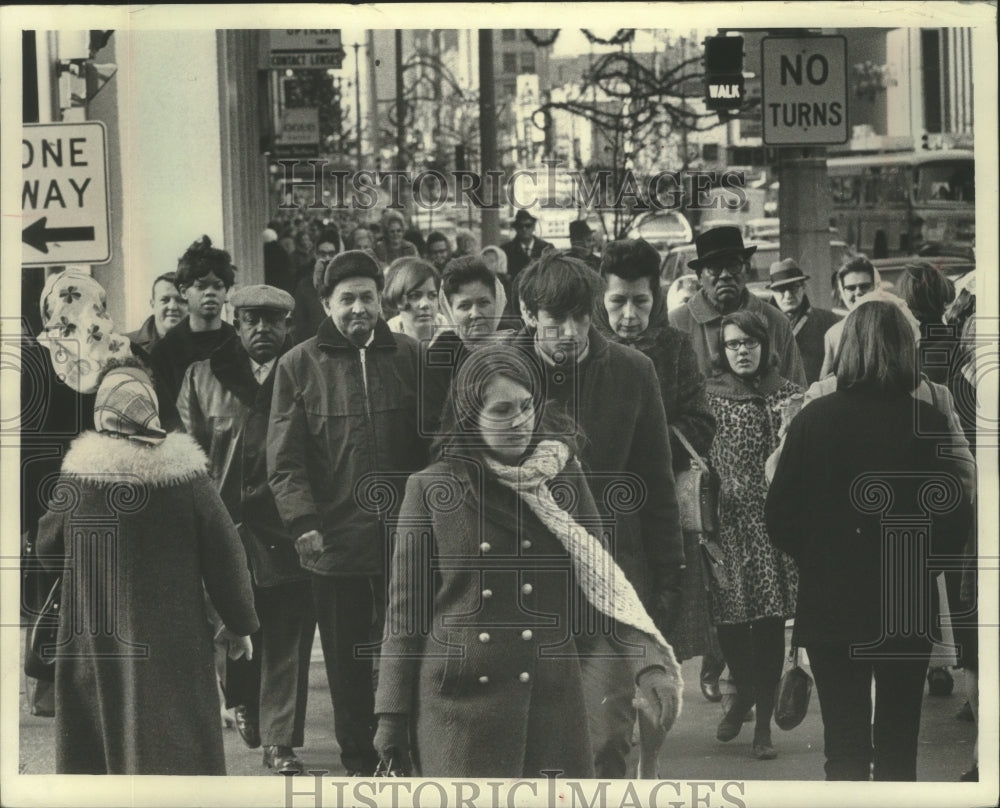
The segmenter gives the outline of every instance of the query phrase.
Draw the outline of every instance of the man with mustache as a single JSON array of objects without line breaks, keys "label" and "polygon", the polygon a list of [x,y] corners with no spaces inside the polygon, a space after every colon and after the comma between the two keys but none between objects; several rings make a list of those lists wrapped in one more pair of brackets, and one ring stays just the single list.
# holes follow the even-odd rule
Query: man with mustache
[{"label": "man with mustache", "polygon": [[418,343],[407,335],[392,332],[381,316],[382,271],[370,253],[353,249],[338,255],[314,273],[316,289],[327,315],[314,336],[291,349],[278,360],[267,440],[268,481],[284,525],[294,540],[300,564],[307,571],[334,710],[334,732],[341,751],[341,762],[349,775],[372,776],[379,760],[373,745],[375,729],[373,667],[384,620],[386,596],[385,559],[396,504],[401,503],[406,476],[426,465],[426,449],[418,433]]},{"label": "man with mustache", "polygon": [[253,637],[254,659],[228,660],[226,676],[226,706],[234,709],[240,736],[251,749],[264,745],[263,764],[282,774],[300,774],[303,768],[293,749],[303,745],[309,666],[315,623],[305,572],[300,568],[292,537],[283,525],[267,482],[265,449],[277,360],[289,346],[290,315],[295,302],[288,292],[269,285],[252,285],[235,290],[229,301],[235,312],[237,339],[229,339],[208,358],[192,364],[185,374],[177,407],[186,431],[194,437],[210,459],[212,477],[244,543],[254,586],[254,604],[261,626]]},{"label": "man with mustache", "polygon": [[[739,227],[721,226],[702,232],[695,240],[697,257],[687,263],[696,272],[701,289],[683,305],[670,311],[668,317],[670,325],[689,335],[701,371],[708,378],[726,366],[726,359],[718,354],[719,332],[723,317],[737,310],[744,309],[760,315],[767,324],[773,353],[778,359],[777,374],[804,388],[807,384],[803,362],[787,317],[776,308],[764,303],[746,289],[746,276],[750,269],[750,257],[756,250],[755,246],[745,248]],[[711,701],[719,701],[721,697],[718,680],[725,667],[725,660],[707,654],[703,659],[700,677],[702,693]]]}]

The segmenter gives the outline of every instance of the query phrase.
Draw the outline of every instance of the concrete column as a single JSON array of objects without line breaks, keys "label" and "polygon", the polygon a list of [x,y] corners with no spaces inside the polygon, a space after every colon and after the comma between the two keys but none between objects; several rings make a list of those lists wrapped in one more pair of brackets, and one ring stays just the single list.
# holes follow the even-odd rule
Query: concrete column
[{"label": "concrete column", "polygon": [[822,308],[831,308],[831,299],[829,230],[830,204],[825,156],[802,158],[783,156],[780,164],[781,202],[780,233],[780,258],[794,258],[810,278],[806,283],[807,293],[812,304]]}]

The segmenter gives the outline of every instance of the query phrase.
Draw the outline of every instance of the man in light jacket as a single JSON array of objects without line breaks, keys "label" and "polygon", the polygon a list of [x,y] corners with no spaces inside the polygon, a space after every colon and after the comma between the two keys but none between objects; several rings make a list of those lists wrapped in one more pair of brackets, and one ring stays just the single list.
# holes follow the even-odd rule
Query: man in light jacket
[{"label": "man in light jacket", "polygon": [[226,676],[226,706],[233,708],[239,733],[250,749],[264,745],[263,764],[281,774],[300,774],[303,768],[293,749],[303,745],[310,657],[316,623],[308,588],[303,585],[308,575],[300,568],[292,537],[282,524],[267,479],[265,448],[277,360],[286,348],[294,300],[288,293],[273,286],[255,285],[236,289],[228,301],[235,311],[237,337],[227,340],[206,359],[192,364],[186,371],[176,406],[185,430],[196,439],[210,459],[212,478],[243,540],[254,584],[254,603],[262,627],[252,641],[257,652],[252,660],[228,660]]},{"label": "man in light jacket", "polygon": [[406,476],[426,465],[426,448],[418,433],[418,343],[405,335],[391,332],[380,316],[382,275],[377,261],[367,252],[352,250],[336,256],[316,277],[318,294],[328,315],[314,336],[291,349],[278,361],[267,442],[268,479],[285,526],[295,538],[301,564],[308,572],[334,710],[334,729],[344,767],[350,775],[370,776],[379,761],[372,742],[375,730],[373,668],[384,621],[386,590],[385,572],[390,520],[401,498]]}]

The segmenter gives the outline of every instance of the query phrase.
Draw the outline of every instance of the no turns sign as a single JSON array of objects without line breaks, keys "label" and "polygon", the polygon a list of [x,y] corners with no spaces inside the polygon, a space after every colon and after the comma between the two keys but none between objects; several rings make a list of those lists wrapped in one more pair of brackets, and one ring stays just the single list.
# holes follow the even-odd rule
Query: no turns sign
[{"label": "no turns sign", "polygon": [[762,40],[762,88],[763,142],[767,145],[817,145],[846,143],[849,138],[847,103],[846,43],[844,36],[818,36],[814,37],[767,37]]},{"label": "no turns sign", "polygon": [[26,265],[98,264],[110,261],[110,250],[105,128],[101,122],[23,125],[22,143],[22,263]]}]

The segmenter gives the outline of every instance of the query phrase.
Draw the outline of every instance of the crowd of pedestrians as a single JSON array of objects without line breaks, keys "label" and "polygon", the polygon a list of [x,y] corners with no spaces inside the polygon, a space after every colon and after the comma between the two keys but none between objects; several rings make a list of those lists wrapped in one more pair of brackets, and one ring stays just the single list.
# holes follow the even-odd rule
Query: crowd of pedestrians
[{"label": "crowd of pedestrians", "polygon": [[[784,627],[794,618],[793,644],[809,653],[825,729],[827,779],[915,780],[921,700],[935,630],[887,634],[883,596],[927,580],[927,557],[966,554],[975,565],[974,356],[969,350],[974,294],[958,295],[932,266],[908,268],[894,295],[881,290],[872,264],[855,258],[835,274],[848,317],[813,308],[803,293],[807,273],[789,258],[770,267],[770,303],[752,294],[746,285],[752,248],[734,227],[711,228],[698,237],[685,300],[660,285],[660,254],[642,239],[612,241],[598,254],[584,222],[571,227],[572,248],[561,252],[534,235],[537,219],[523,209],[510,222],[513,238],[482,248],[470,232],[420,234],[393,210],[371,227],[342,232],[332,222],[276,220],[264,234],[264,284],[242,285],[228,252],[202,238],[152,284],[151,314],[138,330],[119,336],[105,311],[104,291],[88,275],[53,274],[41,300],[42,330],[34,350],[47,370],[55,404],[48,427],[69,444],[46,508],[25,511],[25,529],[54,573],[61,572],[63,604],[54,679],[59,773],[225,774],[218,705],[234,712],[236,727],[249,748],[263,748],[263,764],[284,775],[302,773],[309,654],[318,629],[334,713],[334,733],[348,775],[372,776],[380,766],[422,776],[624,778],[638,721],[641,776],[660,776],[654,753],[681,713],[680,661],[703,656],[702,692],[720,700],[719,676],[727,666],[729,694],[714,732],[720,743],[738,737],[749,718],[755,723],[748,754],[769,761],[781,753],[771,734],[775,690],[787,651]],[[704,564],[704,534],[684,525],[679,475],[706,461],[719,484],[714,523],[703,527],[720,549],[720,575]],[[884,500],[925,508],[929,545],[887,549]],[[965,614],[974,605],[974,583],[956,569],[948,575],[946,609]],[[975,630],[959,632],[962,665],[977,671]],[[923,553],[924,566],[880,566],[885,553]],[[104,519],[114,525],[101,539],[77,523]],[[103,620],[113,631],[81,631],[80,622]],[[920,486],[939,486],[949,497],[927,495]],[[851,652],[877,646],[871,660]]]}]

